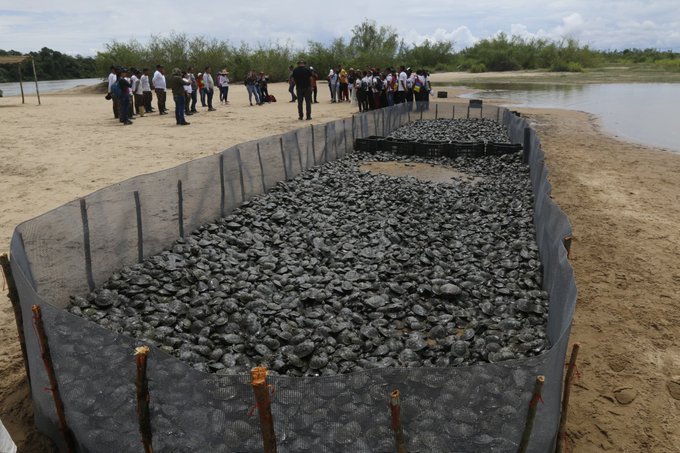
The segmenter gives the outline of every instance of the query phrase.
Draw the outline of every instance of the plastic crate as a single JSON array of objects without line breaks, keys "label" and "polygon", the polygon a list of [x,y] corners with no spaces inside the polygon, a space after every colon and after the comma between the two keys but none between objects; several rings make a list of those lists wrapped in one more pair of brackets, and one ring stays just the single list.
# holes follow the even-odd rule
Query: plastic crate
[{"label": "plastic crate", "polygon": [[512,154],[521,151],[524,147],[520,144],[496,143],[487,143],[487,154],[497,155]]},{"label": "plastic crate", "polygon": [[391,152],[395,154],[402,155],[413,155],[415,152],[415,143],[411,140],[403,140],[399,139],[387,138],[381,142],[381,151]]},{"label": "plastic crate", "polygon": [[422,157],[431,158],[435,158],[444,156],[451,145],[449,142],[421,141],[416,141],[414,144],[415,151],[415,155]]},{"label": "plastic crate", "polygon": [[485,149],[486,147],[484,142],[454,142],[454,152],[456,156],[480,156],[485,154]]},{"label": "plastic crate", "polygon": [[358,151],[367,152],[374,154],[381,149],[381,143],[385,138],[381,136],[369,136],[362,138],[356,138],[355,143],[354,149]]}]

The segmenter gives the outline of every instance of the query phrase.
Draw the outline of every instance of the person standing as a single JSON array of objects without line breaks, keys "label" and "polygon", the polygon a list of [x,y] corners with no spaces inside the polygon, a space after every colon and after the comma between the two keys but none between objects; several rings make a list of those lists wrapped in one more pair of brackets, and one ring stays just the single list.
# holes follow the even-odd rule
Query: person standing
[{"label": "person standing", "polygon": [[108,96],[112,101],[114,118],[117,119],[119,118],[119,100],[113,96],[112,88],[113,90],[113,85],[117,82],[118,78],[117,69],[115,66],[110,66],[110,73],[108,77]]},{"label": "person standing", "polygon": [[406,98],[407,84],[407,79],[406,68],[402,65],[399,70],[397,78],[397,90],[395,94],[395,103],[399,104],[405,102]]},{"label": "person standing", "polygon": [[217,110],[213,108],[212,101],[214,93],[214,81],[211,74],[211,66],[206,66],[204,71],[203,78],[206,94],[207,103],[208,107],[208,111],[214,111]]},{"label": "person standing", "polygon": [[297,95],[299,120],[303,120],[303,101],[305,102],[306,116],[306,120],[311,120],[312,83],[312,73],[309,68],[306,67],[306,62],[302,60],[298,62],[298,66],[292,71],[292,78],[294,79]]},{"label": "person standing", "polygon": [[124,125],[129,125],[134,124],[129,120],[130,98],[130,90],[131,86],[129,81],[127,77],[128,75],[128,70],[122,67],[121,71],[121,75],[118,80],[118,83],[120,91],[120,105],[119,118],[120,122]]},{"label": "person standing", "polygon": [[191,65],[187,70],[187,76],[189,80],[191,85],[190,98],[191,103],[189,111],[191,114],[198,113],[196,109],[197,97],[198,85],[196,77],[193,72],[194,70]]},{"label": "person standing", "polygon": [[339,88],[338,101],[341,102],[345,101],[349,102],[349,95],[348,86],[347,71],[343,67],[339,67],[339,78],[338,80],[339,84]]},{"label": "person standing", "polygon": [[331,92],[331,103],[336,103],[338,95],[338,80],[339,80],[337,72],[331,68],[328,76],[330,92]]},{"label": "person standing", "polygon": [[184,86],[190,84],[190,82],[182,78],[182,71],[178,68],[174,68],[168,84],[172,92],[175,105],[175,109],[176,125],[190,125],[185,119],[185,104],[186,98]]},{"label": "person standing", "polygon": [[312,73],[312,87],[313,99],[313,103],[318,103],[317,98],[318,88],[317,84],[319,76],[317,72],[315,71],[313,67],[309,67]]},{"label": "person standing", "polygon": [[140,78],[143,95],[143,100],[145,111],[149,113],[154,111],[152,107],[152,103],[153,97],[151,89],[151,85],[149,79],[148,68],[143,68],[141,78]]},{"label": "person standing", "polygon": [[259,90],[260,96],[260,106],[266,102],[270,103],[270,99],[268,91],[268,76],[263,72],[265,71],[260,71],[257,80],[257,85]]},{"label": "person standing", "polygon": [[166,101],[166,81],[164,73],[164,68],[162,65],[158,64],[155,71],[153,76],[152,81],[153,86],[156,93],[159,113],[161,115],[167,114]]},{"label": "person standing", "polygon": [[132,90],[134,99],[134,103],[137,114],[141,117],[143,117],[145,113],[144,101],[143,96],[143,92],[141,80],[141,74],[139,70],[135,70],[134,79],[132,86]]},{"label": "person standing", "polygon": [[229,81],[230,83],[229,76],[229,72],[226,67],[223,70],[223,78],[224,98],[224,102],[225,104],[229,104],[228,98],[229,88]]},{"label": "person standing", "polygon": [[297,98],[294,91],[295,87],[295,81],[293,77],[294,66],[293,68],[292,64],[290,67],[289,65],[289,90],[288,90],[291,95],[291,103],[296,101]]},{"label": "person standing", "polygon": [[203,78],[203,74],[204,73],[200,72],[197,75],[197,80],[199,91],[202,108],[207,106],[206,101],[206,97],[205,86]]},{"label": "person standing", "polygon": [[258,91],[256,87],[257,83],[257,76],[254,70],[250,70],[245,78],[244,83],[247,89],[250,106],[253,106],[252,98],[255,97],[255,101],[259,106],[260,102]]}]

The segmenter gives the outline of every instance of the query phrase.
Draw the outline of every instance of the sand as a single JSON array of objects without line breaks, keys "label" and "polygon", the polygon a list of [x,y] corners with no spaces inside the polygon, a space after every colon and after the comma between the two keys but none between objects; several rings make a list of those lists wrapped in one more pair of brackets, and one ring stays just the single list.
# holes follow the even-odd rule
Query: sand
[{"label": "sand", "polygon": [[[680,230],[680,204],[677,177],[680,172],[680,155],[623,142],[604,133],[595,118],[583,112],[523,109],[523,113],[534,122],[546,152],[554,198],[570,217],[574,230],[572,257],[579,293],[571,340],[582,343],[578,366],[580,376],[574,388],[569,413],[568,436],[575,451],[674,452],[680,444],[680,402],[671,395],[680,398],[680,385],[671,383],[673,376],[680,375],[680,315],[677,308],[680,294]],[[172,115],[142,117],[126,128],[112,119],[111,107],[101,94],[84,94],[76,90],[66,94],[42,95],[43,106],[35,106],[35,98],[27,97],[28,104],[20,105],[20,97],[0,98],[0,195],[0,251],[7,251],[13,228],[19,223],[80,196],[135,175],[167,168],[193,158],[213,154],[231,145],[310,124],[300,121],[283,85],[273,84],[270,90],[279,100],[277,104],[249,107],[243,85],[231,86],[229,106],[216,104],[217,111],[189,117],[190,127],[175,126]],[[0,297],[0,417],[23,452],[49,452],[48,442],[32,427],[31,408],[11,307],[2,290]],[[348,104],[330,104],[326,86],[320,86],[320,104],[314,104],[314,124],[345,117],[357,110]],[[462,90],[449,90],[451,97]]]}]

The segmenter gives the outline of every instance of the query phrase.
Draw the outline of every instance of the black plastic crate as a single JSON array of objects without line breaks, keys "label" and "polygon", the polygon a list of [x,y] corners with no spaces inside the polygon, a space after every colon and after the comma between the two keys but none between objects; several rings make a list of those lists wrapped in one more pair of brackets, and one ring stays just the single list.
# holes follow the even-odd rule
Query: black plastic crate
[{"label": "black plastic crate", "polygon": [[453,142],[454,149],[454,153],[458,156],[480,156],[485,154],[486,149],[485,142]]},{"label": "black plastic crate", "polygon": [[520,144],[496,143],[487,143],[487,153],[495,155],[512,154],[521,151],[524,147]]},{"label": "black plastic crate", "polygon": [[357,138],[355,141],[355,150],[360,151],[372,153],[374,154],[381,149],[381,144],[383,140],[384,142],[384,137],[380,136],[369,136],[362,138]]},{"label": "black plastic crate", "polygon": [[415,155],[422,157],[431,158],[435,158],[444,156],[452,144],[448,142],[422,141],[417,141],[414,143],[415,147]]},{"label": "black plastic crate", "polygon": [[415,152],[415,143],[411,140],[403,140],[399,139],[387,138],[381,142],[381,151],[391,152],[395,154],[402,155],[413,155]]}]

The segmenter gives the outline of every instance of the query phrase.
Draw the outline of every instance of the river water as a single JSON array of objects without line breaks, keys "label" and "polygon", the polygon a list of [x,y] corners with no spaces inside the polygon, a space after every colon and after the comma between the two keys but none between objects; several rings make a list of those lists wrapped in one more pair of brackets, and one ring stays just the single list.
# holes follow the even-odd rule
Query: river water
[{"label": "river water", "polygon": [[[102,82],[104,79],[96,78],[90,78],[86,79],[77,79],[46,81],[38,81],[38,87],[41,94],[59,91],[72,88],[79,86],[84,86],[95,85]],[[0,83],[0,90],[2,90],[4,96],[15,96],[21,94],[19,82],[14,83]],[[35,81],[23,81],[24,95],[35,95]]]},{"label": "river water", "polygon": [[469,98],[492,99],[501,99],[503,105],[511,107],[546,108],[557,108],[584,111],[599,117],[606,131],[624,140],[641,144],[680,152],[680,84],[656,83],[627,83],[621,84],[552,85],[506,84],[481,84],[471,87],[479,91],[463,96]]}]

